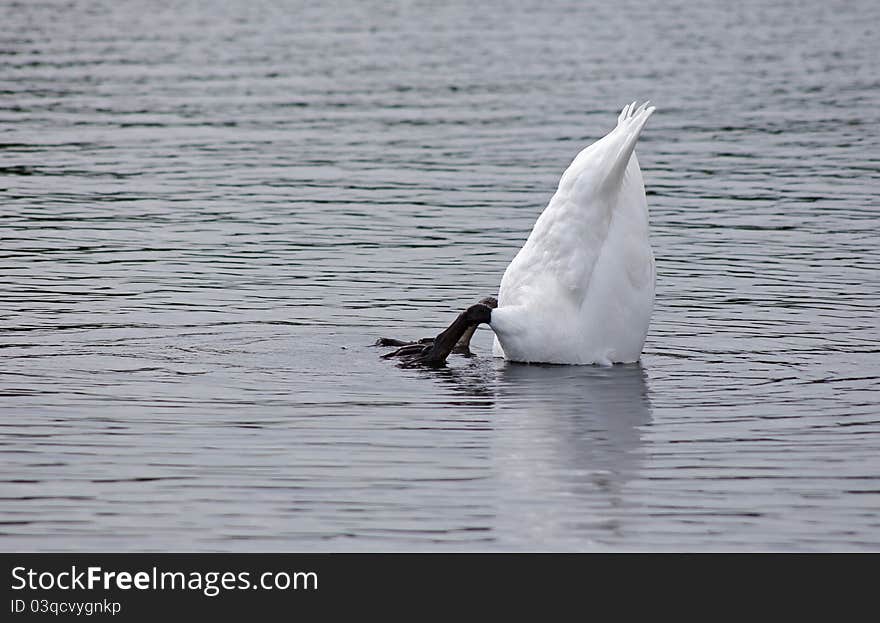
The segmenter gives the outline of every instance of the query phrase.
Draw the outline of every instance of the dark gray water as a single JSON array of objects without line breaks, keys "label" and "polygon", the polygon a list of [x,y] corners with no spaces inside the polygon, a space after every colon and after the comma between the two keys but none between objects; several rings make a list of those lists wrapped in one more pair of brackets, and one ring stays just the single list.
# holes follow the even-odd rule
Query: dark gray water
[{"label": "dark gray water", "polygon": [[[296,3],[240,2],[5,2],[0,9],[0,550],[880,550],[880,277],[880,79],[877,72],[880,5],[874,1],[765,3],[409,2]],[[658,107],[640,143],[658,271],[657,304],[641,365],[612,367],[516,366],[490,357],[491,332],[478,331],[474,359],[455,357],[443,371],[400,370],[367,346],[379,336],[417,337],[435,334],[465,306],[493,292],[573,155],[614,126],[621,105],[649,97]]]}]

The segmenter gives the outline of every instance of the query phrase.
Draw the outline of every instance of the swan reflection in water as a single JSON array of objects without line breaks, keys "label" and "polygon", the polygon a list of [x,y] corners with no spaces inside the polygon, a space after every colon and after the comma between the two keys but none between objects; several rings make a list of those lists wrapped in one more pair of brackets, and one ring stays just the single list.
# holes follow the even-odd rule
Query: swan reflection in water
[{"label": "swan reflection in water", "polygon": [[507,363],[499,366],[496,407],[493,420],[495,430],[493,454],[499,485],[499,528],[508,533],[505,539],[520,537],[523,543],[552,542],[554,532],[558,537],[579,535],[600,542],[624,531],[629,511],[625,488],[627,483],[638,477],[642,466],[642,429],[651,423],[651,409],[646,373],[639,364],[608,367],[583,366],[524,365]]},{"label": "swan reflection in water", "polygon": [[640,364],[605,366],[524,365],[481,357],[463,366],[432,377],[454,391],[450,397],[458,404],[468,395],[479,406],[492,409],[487,424],[491,430],[488,457],[490,462],[492,519],[491,532],[504,543],[546,543],[550,547],[585,549],[616,541],[626,530],[634,509],[626,497],[626,484],[639,477],[643,460],[643,428],[650,424],[652,415],[647,376]]}]

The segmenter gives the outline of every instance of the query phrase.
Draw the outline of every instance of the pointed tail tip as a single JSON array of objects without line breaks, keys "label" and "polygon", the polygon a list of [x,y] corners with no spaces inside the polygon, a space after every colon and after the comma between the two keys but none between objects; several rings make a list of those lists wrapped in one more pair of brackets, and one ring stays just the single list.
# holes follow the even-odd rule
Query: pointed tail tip
[{"label": "pointed tail tip", "polygon": [[636,101],[624,106],[618,118],[618,125],[645,112],[645,118],[650,117],[657,108],[654,106],[650,106],[651,100],[647,100],[637,107],[637,101]]},{"label": "pointed tail tip", "polygon": [[641,133],[647,122],[655,110],[655,106],[649,106],[650,102],[646,101],[636,109],[635,102],[624,107],[619,118],[618,126],[607,135],[615,146],[613,150],[613,156],[609,158],[609,166],[603,184],[608,185],[619,184],[620,180],[624,174]]}]

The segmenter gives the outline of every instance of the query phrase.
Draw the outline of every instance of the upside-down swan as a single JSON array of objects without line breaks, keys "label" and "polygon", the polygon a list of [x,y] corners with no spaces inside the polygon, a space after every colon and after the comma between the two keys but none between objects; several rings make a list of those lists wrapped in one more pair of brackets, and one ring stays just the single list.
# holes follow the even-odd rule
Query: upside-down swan
[{"label": "upside-down swan", "polygon": [[555,194],[536,222],[528,238],[503,275],[497,301],[486,299],[462,312],[452,324],[433,340],[405,343],[384,339],[376,344],[405,346],[387,356],[403,356],[410,365],[442,365],[461,340],[465,352],[476,325],[486,322],[496,334],[492,352],[511,361],[568,364],[612,364],[638,361],[645,340],[654,303],[655,263],[648,235],[648,211],[642,175],[634,150],[638,137],[655,109],[646,102],[637,108],[634,102],[622,109],[615,129],[579,153],[562,176]]}]

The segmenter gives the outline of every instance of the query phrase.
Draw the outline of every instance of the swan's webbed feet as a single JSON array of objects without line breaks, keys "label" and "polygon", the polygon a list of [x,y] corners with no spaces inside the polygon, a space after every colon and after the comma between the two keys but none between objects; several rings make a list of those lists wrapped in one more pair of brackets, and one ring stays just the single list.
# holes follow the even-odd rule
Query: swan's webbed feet
[{"label": "swan's webbed feet", "polygon": [[383,337],[378,339],[372,346],[391,347],[400,347],[419,344],[425,344],[433,342],[434,338],[422,338],[416,341],[408,341],[391,338],[385,338]]},{"label": "swan's webbed feet", "polygon": [[[422,351],[424,347],[433,344],[434,338],[422,338],[416,341],[407,341],[391,338],[380,338],[372,345],[383,347],[398,347],[397,350],[384,354],[381,357],[386,359]],[[474,356],[469,347],[470,338],[474,332],[466,333],[452,349],[451,353],[461,355],[465,357],[470,357]]]},{"label": "swan's webbed feet", "polygon": [[[397,352],[389,354],[400,357],[400,367],[441,367],[445,365],[448,354],[436,349],[433,343],[426,345],[415,345],[399,349],[407,352],[399,353]],[[412,349],[408,351],[405,349]]]},{"label": "swan's webbed feet", "polygon": [[470,341],[479,323],[489,323],[491,316],[491,310],[497,307],[497,300],[493,297],[486,297],[460,314],[456,320],[444,331],[435,338],[423,338],[415,342],[410,342],[388,338],[380,338],[374,345],[379,346],[398,346],[396,350],[381,356],[386,359],[400,358],[402,367],[428,366],[433,367],[443,366],[450,353],[460,354],[467,357],[473,356],[469,348]]},{"label": "swan's webbed feet", "polygon": [[405,343],[400,347],[393,351],[380,356],[384,359],[388,359],[396,357],[405,357],[420,354],[427,350],[433,341],[427,344],[419,343]]}]

